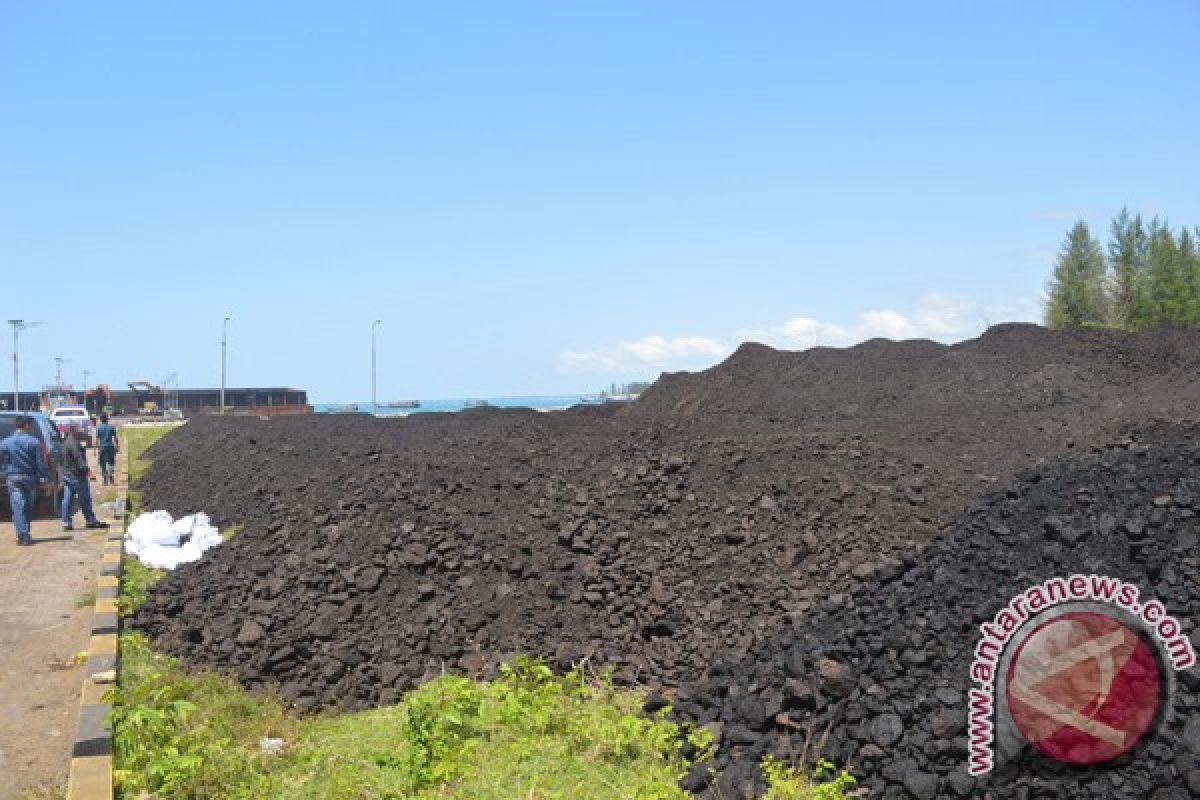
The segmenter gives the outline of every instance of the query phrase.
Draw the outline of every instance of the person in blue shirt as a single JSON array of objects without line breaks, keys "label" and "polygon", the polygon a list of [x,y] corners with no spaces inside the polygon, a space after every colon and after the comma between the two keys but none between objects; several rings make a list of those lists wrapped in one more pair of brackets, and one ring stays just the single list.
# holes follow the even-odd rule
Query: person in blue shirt
[{"label": "person in blue shirt", "polygon": [[37,486],[49,480],[45,457],[41,443],[31,434],[32,420],[27,416],[20,416],[16,422],[16,430],[0,443],[0,464],[5,474],[10,507],[18,545],[33,545],[30,529],[30,518],[33,508]]},{"label": "person in blue shirt", "polygon": [[110,424],[106,414],[100,414],[100,424],[96,429],[96,436],[99,447],[98,460],[104,485],[115,484],[115,459],[119,446],[116,428]]}]

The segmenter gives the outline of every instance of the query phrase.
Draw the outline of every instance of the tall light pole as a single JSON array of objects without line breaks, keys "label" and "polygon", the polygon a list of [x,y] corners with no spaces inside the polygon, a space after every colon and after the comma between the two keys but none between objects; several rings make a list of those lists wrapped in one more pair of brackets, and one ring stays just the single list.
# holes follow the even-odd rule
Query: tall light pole
[{"label": "tall light pole", "polygon": [[219,414],[223,415],[225,411],[226,364],[227,342],[227,323],[231,320],[231,316],[225,316],[223,320],[222,331],[222,340],[221,344],[222,348],[221,369],[220,404]]},{"label": "tall light pole", "polygon": [[19,388],[18,365],[18,348],[19,332],[27,328],[37,325],[37,323],[24,320],[15,319],[7,321],[13,328],[13,340],[14,342],[12,360],[13,359],[13,411],[19,410]]},{"label": "tall light pole", "polygon": [[372,358],[371,364],[372,372],[371,384],[372,400],[372,409],[374,413],[378,410],[377,402],[377,383],[376,379],[377,373],[377,361],[376,330],[378,325],[381,324],[381,320],[377,319],[371,324]]},{"label": "tall light pole", "polygon": [[61,387],[63,386],[62,373],[62,364],[68,360],[62,357],[55,357],[54,360],[56,364],[56,386]]}]

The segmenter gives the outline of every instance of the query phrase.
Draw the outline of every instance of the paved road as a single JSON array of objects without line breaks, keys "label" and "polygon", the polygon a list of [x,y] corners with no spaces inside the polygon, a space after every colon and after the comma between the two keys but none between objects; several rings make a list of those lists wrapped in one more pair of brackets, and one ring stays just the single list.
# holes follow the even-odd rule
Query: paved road
[{"label": "paved road", "polygon": [[[11,522],[0,522],[0,777],[0,800],[16,800],[33,788],[65,788],[84,668],[74,663],[73,656],[88,647],[95,584],[105,531],[82,531],[83,517],[77,512],[75,533],[64,533],[59,520],[38,520],[33,524],[34,547],[17,547]],[[112,509],[96,509],[102,520],[112,520]],[[93,483],[93,494],[99,494],[103,488]]]}]

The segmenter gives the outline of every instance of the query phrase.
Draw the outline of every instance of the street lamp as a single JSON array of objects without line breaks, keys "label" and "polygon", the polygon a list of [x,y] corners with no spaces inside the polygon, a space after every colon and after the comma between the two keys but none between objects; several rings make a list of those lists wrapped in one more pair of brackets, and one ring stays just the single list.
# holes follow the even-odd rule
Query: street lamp
[{"label": "street lamp", "polygon": [[381,320],[377,319],[371,324],[372,358],[371,364],[372,372],[371,384],[372,400],[372,409],[374,413],[378,410],[376,389],[377,385],[376,377],[377,375],[377,361],[376,330],[377,326],[381,324]]},{"label": "street lamp", "polygon": [[13,353],[13,410],[19,412],[19,391],[18,368],[18,339],[20,331],[37,325],[38,323],[24,320],[15,319],[7,321],[13,328],[13,338],[14,342]]},{"label": "street lamp", "polygon": [[220,399],[220,405],[219,414],[223,415],[225,411],[226,366],[227,342],[227,323],[231,320],[231,316],[225,316],[223,320],[221,345],[222,349],[221,362],[221,376]]}]

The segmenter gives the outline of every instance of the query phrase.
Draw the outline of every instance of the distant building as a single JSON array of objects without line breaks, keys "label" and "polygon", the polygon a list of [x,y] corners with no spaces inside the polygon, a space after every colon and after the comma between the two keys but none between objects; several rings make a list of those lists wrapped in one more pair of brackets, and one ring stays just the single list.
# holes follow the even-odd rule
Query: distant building
[{"label": "distant building", "polygon": [[29,392],[23,391],[18,394],[18,406],[15,410],[13,407],[13,393],[10,391],[0,393],[0,411],[23,410],[33,410],[41,407],[41,396],[39,392]]},{"label": "distant building", "polygon": [[[89,389],[86,393],[84,403],[90,412],[97,414],[109,407],[118,415],[159,414],[170,409],[177,409],[185,416],[219,412],[220,392],[218,388],[185,389],[141,384],[139,388],[119,389],[115,390],[103,385]],[[279,387],[262,388],[226,388],[225,393],[226,413],[263,415],[267,416],[312,413],[305,390]],[[49,410],[46,392],[20,392],[19,397],[19,410]],[[0,393],[0,410],[11,410],[13,399],[12,392]],[[71,395],[71,401],[76,402],[79,398],[78,393]]]},{"label": "distant building", "polygon": [[[117,414],[134,414],[177,409],[186,416],[220,412],[220,388],[166,388],[153,386],[146,388],[112,390],[110,403]],[[263,415],[305,414],[313,412],[305,390],[281,387],[225,388],[226,413],[239,413]]]}]

